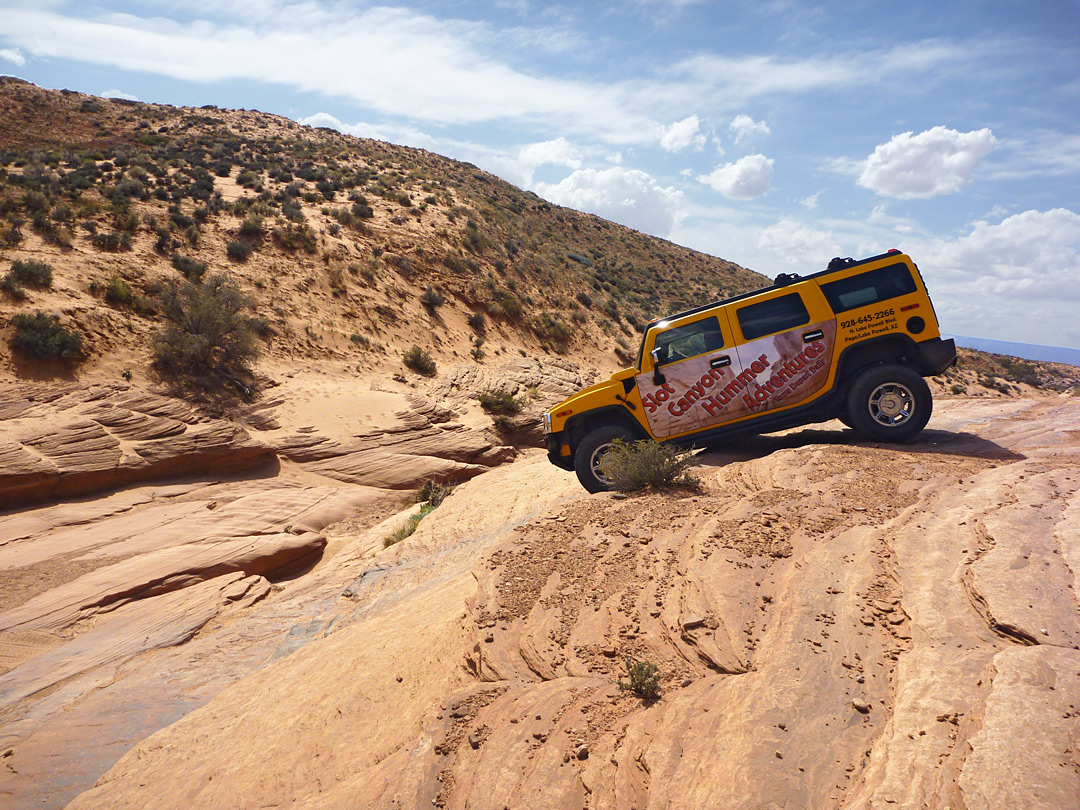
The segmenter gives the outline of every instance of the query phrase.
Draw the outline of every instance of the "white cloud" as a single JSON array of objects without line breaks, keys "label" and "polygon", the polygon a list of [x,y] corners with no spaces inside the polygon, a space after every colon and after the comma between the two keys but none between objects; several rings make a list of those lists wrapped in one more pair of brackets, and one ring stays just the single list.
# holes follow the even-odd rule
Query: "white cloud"
[{"label": "white cloud", "polygon": [[784,219],[773,225],[763,228],[758,234],[757,244],[760,248],[771,251],[783,257],[786,262],[811,267],[825,267],[829,260],[840,253],[840,249],[833,234],[827,231],[818,230],[796,221]]},{"label": "white cloud", "polygon": [[638,230],[655,235],[666,236],[682,217],[682,192],[670,187],[663,187],[655,179],[645,172],[614,167],[605,170],[583,169],[576,171],[557,184],[538,183],[536,190],[539,195],[553,202],[598,215]]},{"label": "white cloud", "polygon": [[819,204],[819,199],[823,192],[819,190],[819,191],[799,201],[799,204],[809,210],[816,210]]},{"label": "white cloud", "polygon": [[131,101],[138,101],[139,99],[135,96],[117,89],[110,90],[106,90],[99,95],[104,98],[128,100]]},{"label": "white cloud", "polygon": [[12,62],[19,66],[25,66],[26,62],[26,59],[18,49],[10,48],[3,49],[0,49],[0,59]]},{"label": "white cloud", "polygon": [[879,145],[866,161],[857,183],[882,195],[903,199],[927,198],[955,192],[971,182],[972,172],[994,145],[995,139],[989,128],[964,133],[938,126],[917,135],[906,132],[892,138],[888,143]]},{"label": "white cloud", "polygon": [[1042,297],[1080,301],[1080,214],[1061,208],[1046,211],[1029,210],[1009,217],[995,225],[984,221],[976,222],[969,233],[951,242],[938,242],[928,247],[930,260],[950,273],[950,277],[999,295],[1005,294],[1022,297]]},{"label": "white cloud", "polygon": [[771,130],[765,122],[755,122],[750,116],[743,114],[739,114],[733,120],[729,126],[730,130],[734,133],[736,144],[743,144],[748,142],[756,136],[770,134]]},{"label": "white cloud", "polygon": [[410,126],[397,124],[375,125],[364,122],[358,122],[354,124],[347,124],[330,114],[322,112],[296,120],[302,125],[314,127],[324,127],[357,137],[379,140],[436,151],[440,149],[450,151],[450,147],[463,145],[441,141],[426,133]]},{"label": "white cloud", "polygon": [[1080,297],[1080,214],[1060,208],[1044,211],[1030,210],[1009,217],[996,224],[976,222],[968,233],[952,241],[934,241],[919,247],[917,259],[931,289],[944,331],[960,334],[1018,340],[1053,345],[1080,346],[1080,325],[1075,314]]},{"label": "white cloud", "polygon": [[748,200],[763,196],[769,192],[773,173],[774,161],[759,154],[754,154],[743,157],[732,163],[726,163],[713,170],[710,174],[699,176],[699,180],[730,199]]},{"label": "white cloud", "polygon": [[693,115],[667,126],[661,126],[660,144],[663,149],[669,152],[677,152],[692,146],[696,149],[701,149],[704,145],[707,137],[699,131],[700,123],[698,115]]}]

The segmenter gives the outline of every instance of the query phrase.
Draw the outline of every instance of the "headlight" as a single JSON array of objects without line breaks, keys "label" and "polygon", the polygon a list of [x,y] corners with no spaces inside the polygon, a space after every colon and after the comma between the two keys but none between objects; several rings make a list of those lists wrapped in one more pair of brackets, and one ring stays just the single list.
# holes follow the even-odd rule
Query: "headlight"
[{"label": "headlight", "polygon": [[543,417],[545,433],[551,433],[551,416],[550,412],[545,411]]}]

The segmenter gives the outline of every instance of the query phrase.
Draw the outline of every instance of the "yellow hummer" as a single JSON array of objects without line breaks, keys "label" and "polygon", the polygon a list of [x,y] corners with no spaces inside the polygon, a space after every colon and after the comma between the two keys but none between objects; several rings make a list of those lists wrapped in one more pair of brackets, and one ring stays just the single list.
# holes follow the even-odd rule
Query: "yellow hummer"
[{"label": "yellow hummer", "polygon": [[738,433],[762,433],[838,418],[860,435],[881,442],[909,441],[924,428],[932,412],[932,396],[923,377],[939,374],[957,361],[954,341],[941,338],[935,312],[916,265],[904,252],[892,251],[862,260],[834,258],[826,270],[803,277],[782,273],[775,285],[650,322],[645,329],[636,364],[568,398],[543,415],[549,458],[556,466],[575,471],[582,485],[592,493],[610,488],[599,463],[614,440],[652,439],[684,446],[703,446]]}]

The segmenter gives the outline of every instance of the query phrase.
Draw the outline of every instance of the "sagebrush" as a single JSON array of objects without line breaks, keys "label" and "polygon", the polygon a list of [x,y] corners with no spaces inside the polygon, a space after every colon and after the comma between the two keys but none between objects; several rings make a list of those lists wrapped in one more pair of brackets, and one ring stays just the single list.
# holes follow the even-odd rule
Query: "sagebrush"
[{"label": "sagebrush", "polygon": [[650,440],[644,440],[629,443],[617,438],[599,463],[601,471],[615,489],[624,492],[638,491],[650,487],[658,488],[693,487],[698,486],[698,480],[688,471],[695,462],[695,452]]}]

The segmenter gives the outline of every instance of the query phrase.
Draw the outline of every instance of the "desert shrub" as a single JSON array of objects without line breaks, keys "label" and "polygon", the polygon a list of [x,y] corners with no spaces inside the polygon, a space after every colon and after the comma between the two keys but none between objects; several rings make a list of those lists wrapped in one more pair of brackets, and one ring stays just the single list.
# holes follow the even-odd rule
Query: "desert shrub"
[{"label": "desert shrub", "polygon": [[112,304],[131,304],[134,299],[134,294],[131,287],[121,278],[114,274],[107,283],[104,289],[104,297],[106,301]]},{"label": "desert shrub", "polygon": [[208,268],[207,264],[177,253],[172,255],[170,260],[173,267],[183,275],[187,280],[195,283],[199,282]]},{"label": "desert shrub", "polygon": [[583,306],[587,308],[591,308],[593,304],[593,299],[585,292],[584,291],[576,293],[576,300]]},{"label": "desert shrub", "polygon": [[437,481],[433,479],[427,479],[414,493],[414,499],[418,502],[424,502],[429,503],[434,507],[439,506],[452,491],[454,487],[449,484]]},{"label": "desert shrub", "polygon": [[485,330],[486,320],[482,313],[477,312],[470,315],[467,321],[469,326],[478,332],[482,332]]},{"label": "desert shrub", "polygon": [[291,222],[286,225],[275,228],[273,232],[273,236],[278,245],[284,250],[291,251],[302,249],[308,253],[316,253],[317,247],[315,234],[307,224],[295,224]]},{"label": "desert shrub", "polygon": [[426,309],[432,311],[445,303],[445,297],[430,285],[421,295],[419,300]]},{"label": "desert shrub", "polygon": [[691,487],[696,485],[697,481],[688,471],[694,463],[694,455],[691,451],[683,450],[672,445],[646,440],[629,443],[617,438],[600,463],[601,470],[612,483],[613,488],[623,492],[637,491],[647,487],[668,488],[684,486]]},{"label": "desert shrub", "polygon": [[522,302],[514,293],[507,291],[499,291],[495,297],[495,302],[499,307],[508,320],[515,322],[520,321],[524,313]]},{"label": "desert shrub", "polygon": [[73,360],[82,357],[82,336],[63,327],[54,317],[39,311],[33,315],[21,314],[16,315],[10,320],[16,331],[11,341],[12,346],[25,354],[39,358],[55,358]]},{"label": "desert shrub", "polygon": [[955,395],[963,394],[967,392],[967,386],[963,384],[957,383],[953,383],[950,387],[950,392]]},{"label": "desert shrub", "polygon": [[161,296],[162,308],[168,323],[151,339],[155,366],[164,374],[197,378],[223,377],[227,379],[250,373],[250,364],[259,354],[254,321],[245,312],[250,303],[232,282],[222,275],[211,275],[201,285],[177,281],[164,285]]},{"label": "desert shrub", "polygon": [[534,319],[531,324],[532,331],[543,341],[551,344],[557,352],[564,353],[568,350],[572,337],[572,331],[565,323],[548,313],[543,313]]},{"label": "desert shrub", "polygon": [[660,677],[658,669],[654,664],[643,660],[638,660],[628,656],[625,662],[627,674],[627,680],[619,679],[618,684],[619,688],[625,691],[630,691],[640,699],[647,702],[655,701],[660,695]]},{"label": "desert shrub", "polygon": [[226,252],[229,258],[238,262],[243,262],[248,259],[253,249],[249,242],[241,240],[231,240],[226,247]]},{"label": "desert shrub", "polygon": [[6,283],[8,278],[18,284],[27,284],[31,286],[42,288],[50,288],[52,284],[53,274],[52,266],[44,262],[35,260],[14,260],[4,278]]},{"label": "desert shrub", "polygon": [[91,239],[91,242],[96,248],[110,252],[117,252],[131,249],[131,240],[129,233],[104,232],[94,234]]},{"label": "desert shrub", "polygon": [[384,540],[384,547],[387,548],[414,534],[421,520],[437,508],[452,491],[453,486],[428,479],[412,494],[412,501],[423,504],[418,512],[408,517],[405,524]]},{"label": "desert shrub", "polygon": [[404,353],[403,360],[406,366],[423,375],[428,376],[434,376],[437,368],[436,362],[429,353],[416,344]]},{"label": "desert shrub", "polygon": [[522,402],[507,391],[500,390],[479,393],[476,398],[485,411],[496,414],[518,414],[522,409]]},{"label": "desert shrub", "polygon": [[257,214],[251,213],[243,221],[239,229],[239,235],[244,239],[249,241],[262,239],[266,232],[264,225],[263,217]]}]

